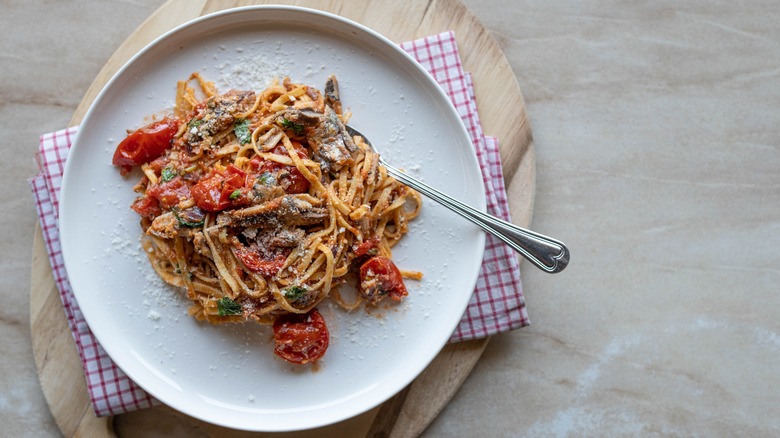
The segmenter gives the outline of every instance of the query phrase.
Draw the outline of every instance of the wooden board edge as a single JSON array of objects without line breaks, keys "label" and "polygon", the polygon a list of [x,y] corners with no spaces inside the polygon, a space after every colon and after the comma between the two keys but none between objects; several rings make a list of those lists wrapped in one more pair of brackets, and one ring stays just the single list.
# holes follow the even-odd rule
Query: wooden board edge
[{"label": "wooden board edge", "polygon": [[[53,278],[40,224],[35,225],[31,266],[30,325],[34,361],[39,381],[44,397],[57,426],[65,436],[82,436],[91,437],[114,436],[111,417],[96,417],[92,409],[81,364],[56,285]],[[106,63],[88,89],[84,97],[71,118],[71,126],[80,123],[92,103],[107,82],[126,62],[116,62],[117,58],[127,60],[155,38],[175,26],[200,15],[198,7],[202,8],[206,0],[169,0],[148,17],[122,44]],[[73,383],[64,392],[56,393],[56,386],[46,385],[46,381],[57,381],[64,378]],[[54,350],[65,357],[58,360],[72,364],[64,368],[59,362],[56,371],[47,360]],[[175,20],[160,21],[164,13],[178,8],[189,14],[174,14]],[[43,325],[51,332],[51,336],[32,336]],[[61,374],[63,368],[69,370],[78,370],[79,376],[65,376]],[[189,7],[180,7],[180,3],[189,3]],[[148,34],[147,38],[138,38],[142,33]]]},{"label": "wooden board edge", "polygon": [[[503,82],[508,86],[507,95],[515,94],[519,100],[516,117],[523,123],[514,129],[517,135],[500,135],[506,125],[489,123],[490,119],[483,118],[483,125],[487,134],[499,135],[501,155],[507,187],[516,175],[525,175],[529,180],[515,185],[515,192],[507,194],[512,210],[512,222],[525,227],[531,226],[535,198],[535,153],[521,90],[508,61],[495,40],[488,34],[476,17],[461,2],[443,2],[431,0],[431,6],[423,20],[451,20],[454,15],[473,24],[469,26],[458,26],[455,30],[455,36],[462,55],[465,71],[474,70],[474,85],[478,106],[486,107],[480,84],[484,81],[495,80],[497,75],[503,75]],[[367,436],[401,438],[418,436],[426,429],[456,393],[478,361],[488,342],[489,338],[477,342],[484,341],[475,350],[448,350],[451,346],[446,347],[416,380],[381,408]],[[498,69],[494,63],[492,70],[486,71],[469,59],[469,54],[476,52],[483,56],[486,49],[499,58]],[[446,383],[433,386],[437,389],[435,396],[443,403],[430,402],[433,396],[430,391],[419,391],[433,375],[440,379],[442,375],[446,375]],[[470,34],[467,29],[483,29],[478,35]],[[461,50],[475,45],[483,49],[476,51]],[[457,356],[457,360],[447,361],[453,356]],[[437,25],[443,28],[454,27],[447,25]],[[486,80],[481,75],[489,75]]]},{"label": "wooden board edge", "polygon": [[[96,86],[100,82],[104,83],[125,63],[119,64],[111,64],[111,60],[115,59],[115,57],[120,57],[125,56],[128,58],[133,55],[127,55],[127,53],[133,54],[154,38],[149,39],[145,42],[135,41],[131,45],[130,42],[134,32],[117,51],[103,68],[86,94],[81,104],[74,113],[72,121],[73,124],[80,122],[92,102],[102,88],[102,86]],[[148,31],[150,29],[164,29],[158,33],[162,33],[168,30],[173,26],[169,24],[164,24],[157,21],[156,17],[163,12],[164,9],[177,7],[177,4],[186,3],[182,0],[169,0],[147,19],[136,32],[144,31]],[[535,177],[534,180],[530,193],[532,194],[530,201],[526,200],[524,207],[513,209],[514,212],[518,210],[524,214],[517,215],[512,222],[524,224],[526,221],[530,225],[533,209],[533,205],[534,201],[533,196],[535,193]],[[453,395],[462,382],[466,379],[471,370],[478,360],[487,343],[487,339],[486,339],[481,349],[480,348],[477,355],[474,350],[467,353],[468,357],[474,357],[473,361],[467,368],[468,370],[460,381],[455,390],[451,393],[449,397]],[[201,11],[205,6],[207,2],[204,0],[182,9],[189,10],[190,12],[197,11]],[[528,148],[530,147],[531,157],[534,157],[533,150],[533,146],[530,140],[530,127],[529,129],[528,146],[527,146],[519,151],[524,157],[528,151],[529,152]],[[518,171],[524,165],[531,165],[535,174],[535,163],[532,158],[530,164],[525,158],[517,158],[521,165],[517,167]],[[195,14],[187,17],[181,16],[181,23],[201,15],[201,12],[195,12]],[[506,145],[502,144],[502,156],[505,150],[512,150],[512,145],[508,144]],[[405,392],[405,396],[416,393],[413,390],[414,388],[410,386]],[[396,413],[396,418],[402,418],[403,410]],[[413,435],[415,435],[422,432],[427,425],[426,423],[425,426]],[[436,412],[436,414],[446,405],[446,401]],[[440,356],[444,357],[445,351],[441,351]],[[517,92],[519,93],[519,86],[515,81],[515,85],[517,85]],[[507,156],[507,161],[513,161],[513,159]],[[459,4],[465,9],[465,7],[459,2],[452,2]],[[510,181],[512,180],[511,175],[506,178]],[[509,169],[510,173],[516,169]],[[401,403],[401,407],[403,407],[405,403]],[[498,47],[494,40],[493,43]],[[253,2],[244,2],[248,4]],[[530,208],[525,208],[526,206],[530,206]],[[435,418],[435,414],[431,419]],[[170,24],[170,21],[165,22]],[[501,51],[501,56],[504,56]],[[479,96],[479,91],[476,92]],[[522,100],[522,95],[519,96]],[[406,436],[413,436],[411,435],[403,435]],[[466,10],[469,14],[471,13],[467,10]],[[522,140],[520,143],[524,143]]]},{"label": "wooden board edge", "polygon": [[[109,419],[96,417],[93,411],[87,388],[83,370],[57,288],[53,278],[40,226],[36,224],[31,265],[31,290],[40,292],[31,294],[30,315],[31,340],[34,360],[41,389],[50,411],[60,431],[66,436],[102,436],[111,435],[110,430]],[[68,387],[47,382],[69,381]],[[47,332],[48,336],[31,336],[36,333]],[[56,362],[49,359],[56,358]]]},{"label": "wooden board edge", "polygon": [[422,433],[446,406],[476,365],[489,342],[490,338],[479,339],[448,344],[420,375],[404,390],[381,407],[366,437],[374,438],[393,438],[416,437]]}]

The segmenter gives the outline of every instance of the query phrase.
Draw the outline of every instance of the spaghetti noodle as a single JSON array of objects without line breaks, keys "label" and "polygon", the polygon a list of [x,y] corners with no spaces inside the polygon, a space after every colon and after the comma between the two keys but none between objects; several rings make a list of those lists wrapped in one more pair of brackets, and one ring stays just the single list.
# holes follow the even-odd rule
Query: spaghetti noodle
[{"label": "spaghetti noodle", "polygon": [[[196,72],[188,80],[178,82],[174,113],[131,133],[118,146],[112,162],[125,174],[138,165],[144,174],[134,189],[140,195],[131,207],[141,216],[144,248],[153,268],[165,282],[185,290],[192,303],[189,313],[197,319],[213,323],[253,320],[274,326],[276,354],[293,363],[317,361],[327,347],[329,334],[315,307],[329,297],[346,309],[376,305],[386,297],[400,301],[407,293],[402,276],[420,279],[421,273],[400,271],[391,260],[391,249],[408,231],[408,222],[420,213],[420,194],[391,178],[362,137],[348,135],[345,124],[351,114],[342,109],[336,77],[329,77],[323,92],[307,85],[277,80],[262,91],[231,91],[221,94]],[[338,291],[348,277],[357,277],[357,295],[348,301]]]}]

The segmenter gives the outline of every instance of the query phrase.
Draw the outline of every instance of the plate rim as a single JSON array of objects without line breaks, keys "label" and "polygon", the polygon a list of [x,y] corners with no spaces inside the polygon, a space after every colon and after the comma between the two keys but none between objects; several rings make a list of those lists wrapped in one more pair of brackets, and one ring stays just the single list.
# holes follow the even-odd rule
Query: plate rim
[{"label": "plate rim", "polygon": [[[200,16],[176,26],[158,36],[129,58],[111,77],[96,95],[81,121],[82,125],[89,123],[96,108],[124,72],[150,52],[176,34],[189,28],[202,25],[211,20],[230,15],[260,10],[277,11],[291,11],[297,13],[316,15],[357,29],[381,42],[384,46],[404,58],[409,65],[414,67],[416,71],[427,78],[428,85],[433,87],[454,115],[461,132],[471,145],[470,135],[463,121],[444,90],[428,71],[423,68],[415,59],[396,44],[378,32],[357,22],[333,13],[307,7],[280,5],[252,5],[224,9]],[[406,381],[388,396],[373,405],[366,405],[341,416],[299,427],[262,428],[238,426],[228,421],[221,422],[212,418],[204,418],[178,406],[170,405],[175,409],[204,421],[235,429],[272,432],[293,431],[329,425],[361,414],[387,401],[414,380],[432,361],[448,341],[450,337],[446,337],[434,355]],[[74,160],[67,160],[64,167],[58,214],[62,218],[66,207],[65,201]],[[105,351],[115,364],[132,380],[151,395],[161,401],[165,401],[165,397],[160,397],[156,388],[150,388],[136,379],[119,364],[104,346]],[[62,252],[66,273],[72,270],[67,267],[74,262],[68,262],[72,250],[68,248],[66,233],[61,233]],[[477,192],[479,202],[475,207],[484,211],[487,203],[482,178],[477,178],[479,185]],[[477,245],[480,252],[478,260],[482,260],[484,256],[485,236],[483,232],[477,236]],[[480,177],[481,173],[475,152],[471,147],[468,154]],[[481,269],[479,262],[472,276],[471,289],[475,288]],[[73,140],[73,149],[77,148],[86,131],[79,130]],[[92,332],[99,343],[102,334]],[[84,318],[89,326],[89,316],[84,312]],[[467,309],[469,300],[465,300],[464,313]],[[452,328],[454,330],[460,322],[460,317]],[[75,297],[77,288],[72,288]],[[473,292],[467,295],[470,298]]]}]

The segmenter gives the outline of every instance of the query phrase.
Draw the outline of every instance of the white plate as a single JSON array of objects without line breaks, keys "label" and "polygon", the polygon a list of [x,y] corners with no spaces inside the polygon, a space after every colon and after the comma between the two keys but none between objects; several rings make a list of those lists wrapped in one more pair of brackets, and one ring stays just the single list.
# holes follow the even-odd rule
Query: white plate
[{"label": "white plate", "polygon": [[111,164],[112,153],[127,129],[143,125],[149,115],[172,106],[176,82],[197,70],[225,92],[229,87],[261,89],[277,73],[322,89],[328,74],[337,74],[344,104],[354,113],[350,123],[370,137],[386,158],[433,185],[483,210],[486,201],[476,158],[462,122],[441,89],[422,68],[392,42],[359,24],[323,12],[291,7],[249,7],[225,11],[196,19],[161,36],[130,60],[106,85],[84,118],[66,165],[61,197],[60,228],[64,260],[72,287],[88,324],[109,355],[139,385],[167,405],[197,418],[232,428],[260,431],[288,431],[317,427],[343,420],[378,406],[412,381],[441,350],[462,316],[477,277],[484,246],[484,234],[466,221],[428,200],[422,214],[393,253],[399,267],[425,272],[422,282],[407,281],[410,297],[379,317],[358,310],[349,314],[332,305],[320,305],[332,335],[329,349],[317,368],[289,365],[273,355],[270,328],[251,324],[217,326],[196,322],[185,313],[188,305],[178,292],[160,283],[139,247],[140,228],[137,215],[129,209],[138,173],[123,179]]}]

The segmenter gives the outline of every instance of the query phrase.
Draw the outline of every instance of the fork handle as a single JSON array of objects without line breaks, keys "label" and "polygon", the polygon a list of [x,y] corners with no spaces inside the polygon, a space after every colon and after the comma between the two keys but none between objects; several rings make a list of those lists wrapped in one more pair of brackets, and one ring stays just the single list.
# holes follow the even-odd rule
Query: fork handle
[{"label": "fork handle", "polygon": [[386,163],[380,157],[380,162],[385,166],[389,174],[399,181],[421,193],[469,220],[487,232],[497,237],[543,271],[550,273],[556,273],[561,271],[567,266],[570,255],[568,248],[560,241],[538,233],[517,226],[494,216],[487,214],[457,200]]}]

